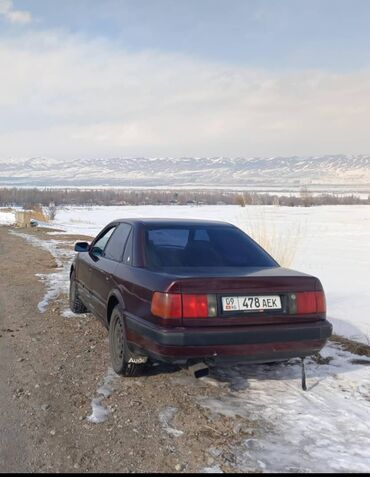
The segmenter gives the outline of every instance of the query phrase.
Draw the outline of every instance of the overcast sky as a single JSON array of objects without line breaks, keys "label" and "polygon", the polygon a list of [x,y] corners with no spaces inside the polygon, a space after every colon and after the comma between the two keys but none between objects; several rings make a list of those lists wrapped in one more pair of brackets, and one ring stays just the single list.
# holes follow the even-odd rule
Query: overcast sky
[{"label": "overcast sky", "polygon": [[0,158],[21,158],[34,156],[73,157],[220,155],[241,156],[301,155],[335,153],[370,153],[370,0],[40,0],[0,0]]}]

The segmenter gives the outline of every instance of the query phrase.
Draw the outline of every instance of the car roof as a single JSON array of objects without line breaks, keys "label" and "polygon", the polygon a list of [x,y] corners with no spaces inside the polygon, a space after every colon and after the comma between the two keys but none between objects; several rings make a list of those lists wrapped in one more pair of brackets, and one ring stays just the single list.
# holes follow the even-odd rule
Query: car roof
[{"label": "car roof", "polygon": [[223,221],[212,220],[202,219],[187,219],[165,218],[123,218],[113,221],[116,222],[124,222],[134,224],[146,225],[153,226],[189,226],[193,225],[197,226],[201,225],[214,226],[227,226],[234,227],[234,225],[230,223]]}]

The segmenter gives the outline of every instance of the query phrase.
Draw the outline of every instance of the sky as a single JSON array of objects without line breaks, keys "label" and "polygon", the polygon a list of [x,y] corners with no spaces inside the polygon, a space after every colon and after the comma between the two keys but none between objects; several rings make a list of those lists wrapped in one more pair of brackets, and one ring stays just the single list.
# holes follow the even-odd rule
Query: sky
[{"label": "sky", "polygon": [[0,159],[14,159],[38,156],[60,158],[135,156],[246,156],[354,154],[370,153],[370,2],[366,0],[19,0],[0,0]]}]

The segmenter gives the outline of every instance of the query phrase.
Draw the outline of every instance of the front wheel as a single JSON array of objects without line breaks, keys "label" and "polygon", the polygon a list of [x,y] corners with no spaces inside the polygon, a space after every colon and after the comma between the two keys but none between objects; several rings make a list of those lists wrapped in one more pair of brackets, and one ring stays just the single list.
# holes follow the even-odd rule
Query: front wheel
[{"label": "front wheel", "polygon": [[137,376],[142,373],[144,365],[147,359],[144,357],[138,356],[130,351],[127,344],[126,338],[124,318],[117,305],[112,312],[109,329],[109,345],[112,367],[117,374],[129,377]]},{"label": "front wheel", "polygon": [[77,283],[75,277],[75,272],[72,272],[70,279],[70,285],[69,300],[70,308],[72,312],[78,314],[85,313],[88,311],[87,309],[80,299],[78,294]]}]

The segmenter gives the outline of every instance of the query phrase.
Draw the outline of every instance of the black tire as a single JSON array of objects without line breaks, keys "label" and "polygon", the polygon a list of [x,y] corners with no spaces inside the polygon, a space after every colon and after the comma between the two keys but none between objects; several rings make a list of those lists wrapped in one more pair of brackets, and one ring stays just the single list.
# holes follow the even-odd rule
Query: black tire
[{"label": "black tire", "polygon": [[[128,377],[133,377],[141,374],[145,365],[146,358],[137,355],[130,351],[127,344],[126,338],[124,318],[118,306],[116,306],[112,312],[109,327],[109,345],[112,367],[117,374]],[[134,362],[136,361],[141,361],[141,363]]]},{"label": "black tire", "polygon": [[75,272],[72,272],[70,279],[70,283],[69,300],[70,308],[73,313],[80,314],[85,313],[88,311],[87,309],[80,299],[78,295],[77,283],[75,277]]}]

